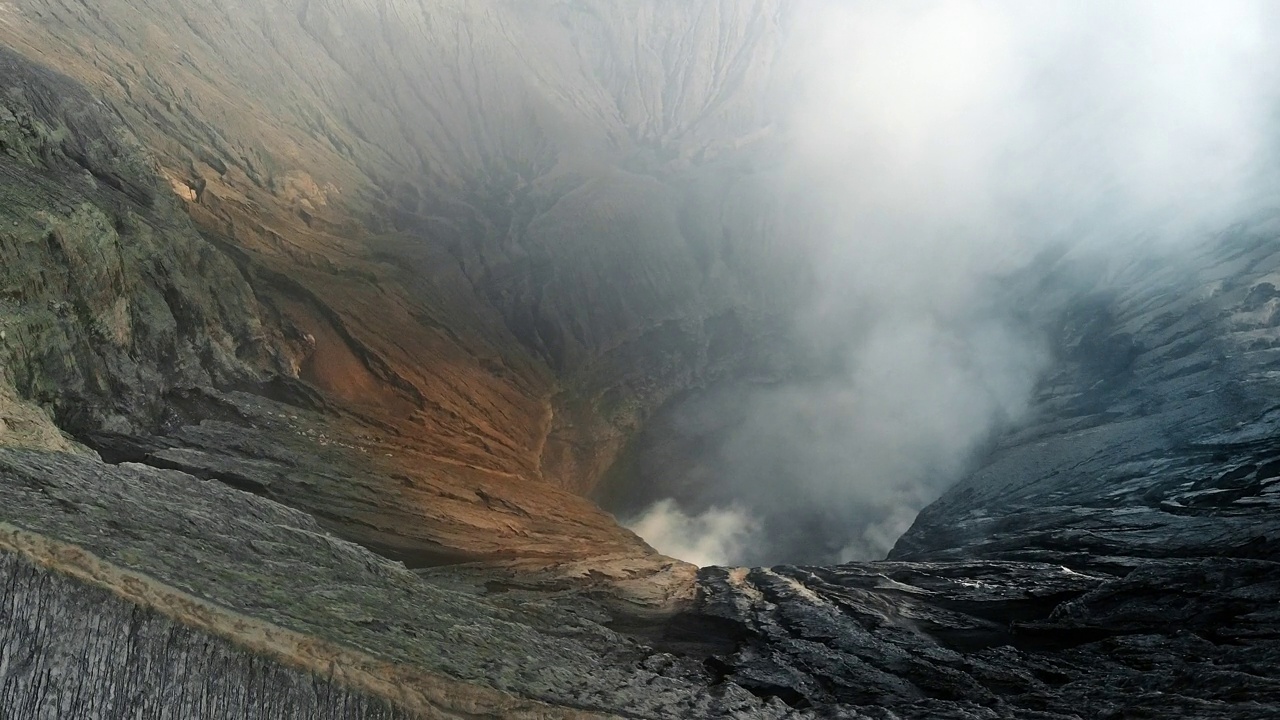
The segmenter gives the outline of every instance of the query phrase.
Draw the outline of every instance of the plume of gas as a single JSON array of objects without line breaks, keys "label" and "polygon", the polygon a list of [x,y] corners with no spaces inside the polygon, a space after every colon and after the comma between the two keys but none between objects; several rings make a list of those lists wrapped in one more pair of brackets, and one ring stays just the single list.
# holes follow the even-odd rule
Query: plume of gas
[{"label": "plume of gas", "polygon": [[[1018,299],[1000,292],[1003,280],[1027,270],[1048,248],[1065,245],[1118,262],[1139,254],[1167,256],[1256,211],[1274,185],[1267,169],[1273,153],[1276,54],[1266,39],[1280,30],[1273,9],[1261,2],[900,2],[807,1],[797,4],[783,63],[787,166],[777,184],[803,233],[795,245],[812,259],[814,288],[792,342],[836,370],[755,390],[748,416],[719,448],[736,509],[688,516],[670,501],[661,502],[632,526],[659,547],[726,562],[867,560],[883,555],[919,510],[955,480],[987,439],[1025,417],[1038,379],[1051,361],[1044,335],[1019,314]],[[826,528],[819,539],[794,531],[807,523]]]}]

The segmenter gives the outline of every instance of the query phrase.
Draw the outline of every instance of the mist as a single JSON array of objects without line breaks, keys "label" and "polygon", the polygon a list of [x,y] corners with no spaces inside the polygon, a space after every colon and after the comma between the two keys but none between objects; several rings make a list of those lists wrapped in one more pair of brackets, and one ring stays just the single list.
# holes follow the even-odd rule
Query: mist
[{"label": "mist", "polygon": [[1262,2],[823,2],[801,2],[786,37],[782,132],[787,160],[778,180],[796,236],[790,239],[810,260],[814,282],[790,341],[823,368],[770,384],[734,387],[731,399],[712,397],[718,489],[695,502],[660,501],[628,524],[659,550],[701,564],[850,561],[882,558],[920,510],[960,477],[997,435],[1027,420],[1037,383],[1053,362],[1049,339],[1006,288],[1052,247],[1119,263],[1136,256],[1176,257],[1215,232],[1257,212],[1273,189],[1275,52],[1267,41],[1280,27],[1272,7]]}]

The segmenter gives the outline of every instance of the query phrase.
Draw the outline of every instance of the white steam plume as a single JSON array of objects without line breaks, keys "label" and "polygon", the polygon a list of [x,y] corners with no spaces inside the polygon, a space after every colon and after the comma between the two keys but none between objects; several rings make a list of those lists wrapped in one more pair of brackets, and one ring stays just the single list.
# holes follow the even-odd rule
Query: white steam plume
[{"label": "white steam plume", "polygon": [[712,508],[696,515],[689,515],[680,510],[673,500],[665,500],[654,504],[628,526],[641,537],[649,538],[655,549],[669,556],[682,559],[700,567],[729,564],[744,553],[746,544],[755,540],[754,535],[757,529],[750,517],[740,508]]},{"label": "white steam plume", "polygon": [[[790,160],[781,184],[804,231],[796,243],[812,256],[816,279],[812,304],[798,322],[798,342],[818,356],[837,358],[835,372],[758,391],[747,417],[720,447],[733,495],[755,520],[736,523],[733,543],[699,536],[698,546],[717,546],[730,562],[863,559],[882,556],[920,508],[956,479],[982,442],[1025,415],[1037,380],[1051,361],[1039,331],[1015,320],[1017,308],[999,297],[1000,279],[1025,268],[1042,251],[1060,242],[1106,254],[1175,248],[1249,215],[1275,186],[1266,170],[1274,162],[1276,38],[1280,28],[1271,5],[1263,2],[981,2],[843,2],[811,0],[798,4],[785,60],[798,88],[785,115]],[[819,548],[794,525],[825,527],[829,541]],[[670,524],[635,526],[661,548]],[[764,529],[744,545],[738,529],[751,521]]]}]

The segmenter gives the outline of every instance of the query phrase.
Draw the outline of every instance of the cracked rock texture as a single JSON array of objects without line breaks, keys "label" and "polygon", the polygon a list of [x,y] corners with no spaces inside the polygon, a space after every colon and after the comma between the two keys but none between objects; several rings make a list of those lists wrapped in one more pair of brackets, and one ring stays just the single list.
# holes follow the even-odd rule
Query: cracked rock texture
[{"label": "cracked rock texture", "polygon": [[0,662],[7,670],[0,684],[0,703],[5,717],[53,720],[70,717],[92,719],[138,717],[159,718],[226,717],[273,719],[372,718],[390,720],[410,717],[382,700],[350,691],[335,682],[321,680],[193,630],[184,625],[120,599],[104,589],[92,588],[27,562],[13,553],[0,554],[0,573],[5,579],[1,615],[6,629]]}]

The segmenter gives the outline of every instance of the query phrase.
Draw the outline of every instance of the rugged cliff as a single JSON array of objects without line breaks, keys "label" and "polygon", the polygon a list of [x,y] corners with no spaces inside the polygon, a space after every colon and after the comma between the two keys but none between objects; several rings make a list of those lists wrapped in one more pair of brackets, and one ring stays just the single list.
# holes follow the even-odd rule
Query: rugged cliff
[{"label": "rugged cliff", "polygon": [[[201,234],[234,262],[254,294],[260,319],[276,336],[278,364],[360,418],[342,432],[393,443],[368,454],[373,461],[488,477],[490,498],[542,481],[577,494],[592,488],[637,426],[676,392],[739,369],[770,366],[751,339],[776,334],[806,268],[759,211],[774,202],[760,180],[776,162],[768,94],[785,7],[771,3],[629,8],[561,3],[535,8],[519,3],[300,3],[201,7],[159,2],[102,4],[26,3],[5,6],[0,38],[30,58],[71,75],[107,102],[120,125],[140,140]],[[171,428],[125,438],[100,432],[89,442],[112,458],[135,458],[191,439],[172,439]],[[349,489],[275,481],[273,489],[313,508],[350,503]],[[377,496],[401,494],[404,483],[369,488]],[[383,526],[399,511],[385,504]],[[455,538],[431,539],[461,551]]]},{"label": "rugged cliff", "polygon": [[591,486],[627,432],[654,406],[715,364],[729,362],[746,326],[771,309],[744,302],[765,277],[787,283],[776,262],[793,256],[780,247],[767,258],[741,248],[778,242],[736,209],[763,201],[751,180],[753,147],[767,145],[770,118],[764,88],[781,20],[773,3],[719,3],[692,9],[675,3],[634,10],[560,2],[536,8],[519,3],[299,3],[193,7],[161,3],[108,3],[90,12],[78,4],[32,3],[9,7],[2,30],[10,44],[98,89],[157,156],[161,170],[203,231],[263,278],[256,288],[279,315],[315,340],[296,370],[322,389],[400,420],[408,414],[436,452],[578,489]]},{"label": "rugged cliff", "polygon": [[1088,253],[1057,253],[1036,269],[1022,288],[1029,312],[1056,329],[1058,364],[1042,386],[1032,421],[1000,441],[981,466],[923,511],[883,564],[701,573],[704,609],[752,630],[725,667],[728,677],[796,699],[910,706],[923,717],[1048,716],[1059,717],[1267,717],[1280,697],[1270,671],[1276,666],[1277,533],[1274,407],[1276,228],[1274,219],[1260,219],[1204,244],[1195,256],[1169,261],[1100,259]]},{"label": "rugged cliff", "polygon": [[1274,446],[1276,226],[1262,217],[1176,263],[1053,253],[1009,282],[1029,321],[1053,331],[1055,363],[1026,425],[997,441],[978,469],[922,514],[885,563],[763,569],[695,568],[659,555],[585,499],[636,433],[683,392],[777,376],[798,362],[779,340],[808,275],[771,190],[780,162],[770,97],[789,77],[780,46],[791,8],[786,2],[176,2],[0,2],[0,520],[0,717],[1044,717],[1273,717],[1279,710]]}]

